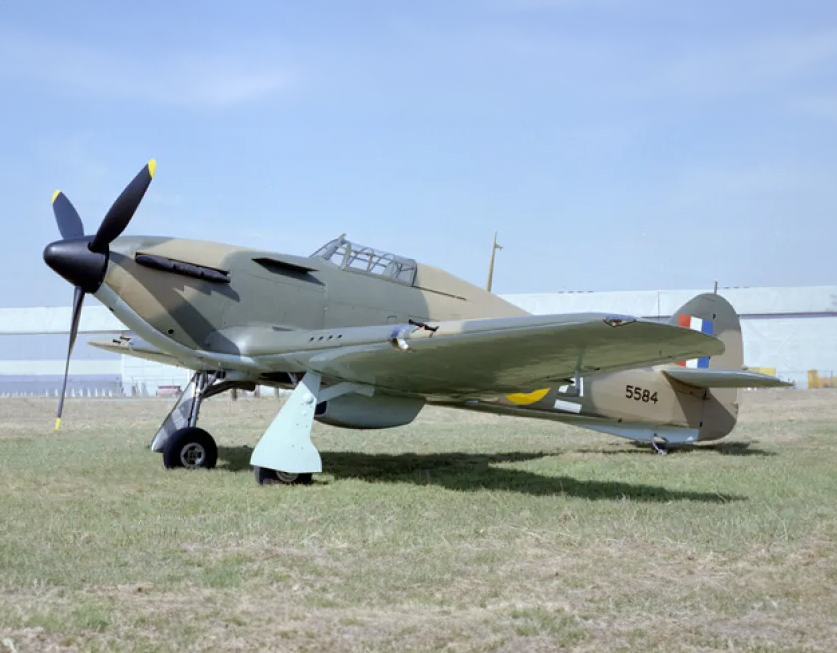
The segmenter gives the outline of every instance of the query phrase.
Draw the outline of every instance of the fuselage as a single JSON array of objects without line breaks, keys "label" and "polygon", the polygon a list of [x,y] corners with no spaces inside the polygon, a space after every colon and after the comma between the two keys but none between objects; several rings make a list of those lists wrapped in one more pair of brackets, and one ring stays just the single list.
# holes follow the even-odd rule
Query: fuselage
[{"label": "fuselage", "polygon": [[734,389],[709,389],[693,387],[665,375],[666,365],[582,378],[571,385],[503,396],[492,401],[479,402],[474,407],[483,411],[558,421],[638,440],[649,440],[655,437],[671,442],[713,441],[726,436],[736,424],[738,412],[738,391]]},{"label": "fuselage", "polygon": [[[112,243],[104,282],[96,296],[141,337],[174,356],[183,364],[200,370],[201,358],[193,358],[191,352],[207,352],[229,356],[230,360],[270,352],[275,342],[293,332],[321,331],[339,328],[526,315],[525,311],[488,292],[439,269],[406,259],[385,259],[376,269],[374,256],[365,268],[347,254],[353,246],[345,240],[340,256],[303,257],[203,241],[140,236],[119,238]],[[503,396],[494,400],[469,402],[467,408],[568,422],[636,439],[659,437],[683,441],[710,440],[725,436],[734,425],[738,406],[727,401],[718,415],[705,419],[717,402],[708,402],[707,392],[669,379],[660,368],[647,368],[581,379],[578,388],[569,385]],[[254,379],[262,383],[281,378],[281,374]]]},{"label": "fuselage", "polygon": [[[231,354],[246,354],[256,348],[268,347],[272,334],[290,331],[405,323],[411,320],[422,322],[525,315],[525,311],[484,290],[432,266],[417,264],[411,283],[357,269],[345,268],[323,258],[295,256],[210,242],[154,237],[122,237],[113,242],[104,284],[161,336],[188,348]],[[199,274],[186,275],[175,268],[167,271],[139,263],[143,256],[192,265]],[[223,273],[225,281],[214,281],[199,277],[200,268]]]}]

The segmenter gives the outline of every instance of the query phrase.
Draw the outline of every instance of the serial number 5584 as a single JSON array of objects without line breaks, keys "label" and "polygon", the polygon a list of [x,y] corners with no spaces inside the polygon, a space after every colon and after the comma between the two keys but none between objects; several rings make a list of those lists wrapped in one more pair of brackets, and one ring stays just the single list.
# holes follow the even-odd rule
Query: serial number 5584
[{"label": "serial number 5584", "polygon": [[625,395],[627,398],[647,403],[652,402],[656,404],[658,401],[657,392],[651,393],[650,390],[631,385],[627,385]]}]

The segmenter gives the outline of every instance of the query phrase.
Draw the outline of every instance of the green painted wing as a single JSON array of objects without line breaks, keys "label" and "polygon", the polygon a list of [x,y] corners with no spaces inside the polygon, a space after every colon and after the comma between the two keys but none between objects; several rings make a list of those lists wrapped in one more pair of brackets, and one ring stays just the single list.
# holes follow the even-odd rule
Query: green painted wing
[{"label": "green painted wing", "polygon": [[[524,392],[565,382],[578,372],[588,375],[721,354],[725,347],[718,339],[689,329],[661,323],[590,313],[573,315],[531,316],[432,323],[433,331],[416,326],[390,325],[347,328],[323,332],[303,331],[286,332],[255,327],[246,329],[250,347],[242,345],[239,356],[208,351],[199,352],[204,368],[211,361],[213,367],[252,374],[255,382],[262,373],[273,371],[292,372],[318,371],[333,381],[349,381],[410,394],[454,398]],[[185,365],[174,354],[162,351],[140,339],[117,339],[90,343],[110,351],[176,365]]]},{"label": "green painted wing", "polygon": [[554,316],[530,316],[435,323],[439,330],[432,332],[419,328],[402,334],[402,349],[393,341],[310,352],[305,367],[340,380],[368,384],[387,389],[430,396],[460,396],[528,391],[562,382],[579,372],[586,375],[721,354],[725,347],[718,339],[692,330],[661,323],[623,318],[620,326],[610,326],[614,321],[603,313]]}]

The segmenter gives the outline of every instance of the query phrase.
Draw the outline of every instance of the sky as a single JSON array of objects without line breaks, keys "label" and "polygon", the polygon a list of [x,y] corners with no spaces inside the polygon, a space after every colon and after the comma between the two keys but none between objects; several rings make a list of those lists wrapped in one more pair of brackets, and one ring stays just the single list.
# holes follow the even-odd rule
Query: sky
[{"label": "sky", "polygon": [[837,3],[805,1],[540,0],[295,2],[207,1],[3,0],[0,4],[0,230],[0,295],[4,306],[69,305],[73,290],[43,264],[42,249],[58,236],[49,201],[56,187],[70,196],[92,234],[114,198],[149,158],[157,158],[157,175],[126,233],[205,239],[305,255],[344,232],[356,242],[416,258],[483,286],[494,230],[500,232],[494,290],[500,294],[586,290],[632,290],[726,286],[783,286],[833,284],[837,222]]}]

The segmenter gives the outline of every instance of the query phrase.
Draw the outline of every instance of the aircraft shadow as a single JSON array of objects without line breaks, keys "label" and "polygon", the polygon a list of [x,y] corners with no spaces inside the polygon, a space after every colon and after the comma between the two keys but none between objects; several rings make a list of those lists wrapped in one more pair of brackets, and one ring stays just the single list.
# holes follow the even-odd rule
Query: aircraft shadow
[{"label": "aircraft shadow", "polygon": [[[749,442],[721,442],[714,444],[703,444],[669,445],[668,454],[682,454],[706,452],[729,456],[761,456],[765,457],[778,456],[777,452],[765,450],[754,446]],[[580,453],[600,453],[609,455],[630,454],[654,454],[649,444],[634,442],[634,449],[627,449],[601,450],[587,449],[573,450]]]},{"label": "aircraft shadow", "polygon": [[[354,452],[321,452],[324,470],[338,479],[358,479],[373,483],[412,483],[418,485],[434,485],[457,491],[495,490],[516,492],[537,496],[569,496],[597,500],[618,500],[623,498],[650,502],[693,501],[716,503],[745,500],[744,496],[727,494],[674,490],[651,485],[576,479],[568,476],[546,476],[523,470],[497,467],[496,463],[519,462],[541,458],[553,454],[516,452],[497,454],[440,453],[436,454],[370,454]],[[252,450],[247,447],[219,447],[219,469],[235,472],[251,470],[249,460]]]}]

